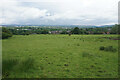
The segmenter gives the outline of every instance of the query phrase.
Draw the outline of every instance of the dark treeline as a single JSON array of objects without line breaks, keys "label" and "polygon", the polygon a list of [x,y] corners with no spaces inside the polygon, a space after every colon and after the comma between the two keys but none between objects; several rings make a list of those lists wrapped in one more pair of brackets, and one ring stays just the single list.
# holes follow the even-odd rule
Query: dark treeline
[{"label": "dark treeline", "polygon": [[15,35],[22,35],[37,34],[70,34],[68,33],[75,34],[118,34],[119,32],[117,31],[120,31],[119,27],[120,25],[115,25],[112,27],[103,27],[89,28],[78,28],[78,27],[66,29],[67,28],[46,28],[32,27],[18,27],[10,28],[9,30]]},{"label": "dark treeline", "polygon": [[4,27],[1,28],[3,29],[0,28],[1,31],[2,29],[2,34],[1,36],[0,34],[0,39],[2,35],[2,40],[3,39],[7,39],[6,38],[12,37],[12,35],[13,35],[11,31]]},{"label": "dark treeline", "polygon": [[71,31],[71,29],[57,28],[46,28],[42,27],[44,28],[36,27],[12,27],[14,28],[9,28],[10,31],[15,35],[23,35],[36,34],[69,34],[67,33]]},{"label": "dark treeline", "polygon": [[79,27],[71,28],[46,28],[42,27],[44,28],[38,27],[5,27],[7,28],[3,27],[2,28],[2,39],[7,38],[12,36],[12,34],[15,35],[23,35],[38,34],[120,34],[120,27],[119,29],[120,25],[116,25],[118,24],[114,25],[113,27],[103,27],[89,28],[77,28]]},{"label": "dark treeline", "polygon": [[118,24],[114,25],[113,27],[104,27],[90,28],[85,28],[79,29],[78,27],[74,28],[71,32],[73,33],[71,34],[120,34],[120,27],[119,29],[120,25],[116,25]]}]

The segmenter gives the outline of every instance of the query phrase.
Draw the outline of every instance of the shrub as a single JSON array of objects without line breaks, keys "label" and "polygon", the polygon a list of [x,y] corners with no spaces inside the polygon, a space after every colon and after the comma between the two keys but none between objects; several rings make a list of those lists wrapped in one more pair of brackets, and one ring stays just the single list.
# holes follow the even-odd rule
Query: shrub
[{"label": "shrub", "polygon": [[113,46],[109,46],[105,48],[105,52],[106,51],[116,52],[116,50],[117,49],[113,48]]},{"label": "shrub", "polygon": [[3,27],[2,30],[2,39],[7,39],[8,37],[12,37],[12,33],[6,28]]},{"label": "shrub", "polygon": [[109,46],[107,47],[101,46],[100,49],[101,50],[113,52],[114,52],[118,51],[114,48],[112,47],[114,46]]},{"label": "shrub", "polygon": [[101,45],[100,50],[104,50],[105,48],[106,47],[102,46]]},{"label": "shrub", "polygon": [[68,32],[67,31],[63,31],[59,34],[68,34]]},{"label": "shrub", "polygon": [[113,50],[113,47],[111,46],[108,47],[107,48],[106,46],[105,51],[111,51],[112,48]]}]

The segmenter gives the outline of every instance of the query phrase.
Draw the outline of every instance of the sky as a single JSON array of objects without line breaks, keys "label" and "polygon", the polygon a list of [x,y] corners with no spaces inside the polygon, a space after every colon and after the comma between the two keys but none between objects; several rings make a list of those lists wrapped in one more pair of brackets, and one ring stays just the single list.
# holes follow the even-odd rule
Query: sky
[{"label": "sky", "polygon": [[119,0],[0,0],[0,24],[11,24],[28,25],[110,25],[117,24],[118,22],[118,4]]}]

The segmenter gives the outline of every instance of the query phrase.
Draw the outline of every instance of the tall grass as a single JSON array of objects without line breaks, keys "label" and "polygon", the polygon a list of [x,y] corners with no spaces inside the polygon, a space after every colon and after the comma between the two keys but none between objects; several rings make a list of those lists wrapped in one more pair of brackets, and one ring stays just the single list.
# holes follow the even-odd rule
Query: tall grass
[{"label": "tall grass", "polygon": [[16,59],[11,59],[7,60],[3,60],[2,63],[2,71],[3,77],[8,77],[9,76],[11,71],[13,71],[14,67],[14,66],[18,64],[18,60]]},{"label": "tall grass", "polygon": [[19,70],[23,72],[27,72],[29,70],[34,67],[34,59],[32,58],[27,58],[29,59],[22,60],[19,65]]},{"label": "tall grass", "polygon": [[24,60],[13,59],[3,60],[2,63],[3,63],[2,68],[3,78],[9,77],[9,75],[12,74],[10,73],[14,71],[18,73],[18,72],[22,73],[20,72],[26,72],[34,67],[34,59],[30,58],[28,58]]}]

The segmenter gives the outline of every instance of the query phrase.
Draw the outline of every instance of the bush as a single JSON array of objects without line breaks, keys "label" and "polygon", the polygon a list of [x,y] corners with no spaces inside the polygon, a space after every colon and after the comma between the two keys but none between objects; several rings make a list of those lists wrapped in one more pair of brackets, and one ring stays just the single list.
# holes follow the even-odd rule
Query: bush
[{"label": "bush", "polygon": [[113,48],[113,46],[109,46],[105,48],[105,52],[106,51],[116,52],[116,50],[117,49]]},{"label": "bush", "polygon": [[47,34],[50,33],[46,30],[44,30],[40,33],[43,34]]},{"label": "bush", "polygon": [[109,46],[107,47],[101,46],[100,49],[101,50],[113,52],[114,52],[118,51],[114,48],[112,47],[114,46]]},{"label": "bush", "polygon": [[104,50],[105,48],[106,47],[102,46],[101,45],[100,50]]},{"label": "bush", "polygon": [[68,32],[67,31],[63,31],[59,34],[68,34]]},{"label": "bush", "polygon": [[7,39],[8,37],[12,37],[12,34],[7,34],[9,33],[2,32],[2,39]]},{"label": "bush", "polygon": [[6,28],[3,27],[2,30],[2,39],[6,39],[10,37],[12,37],[12,33]]}]

